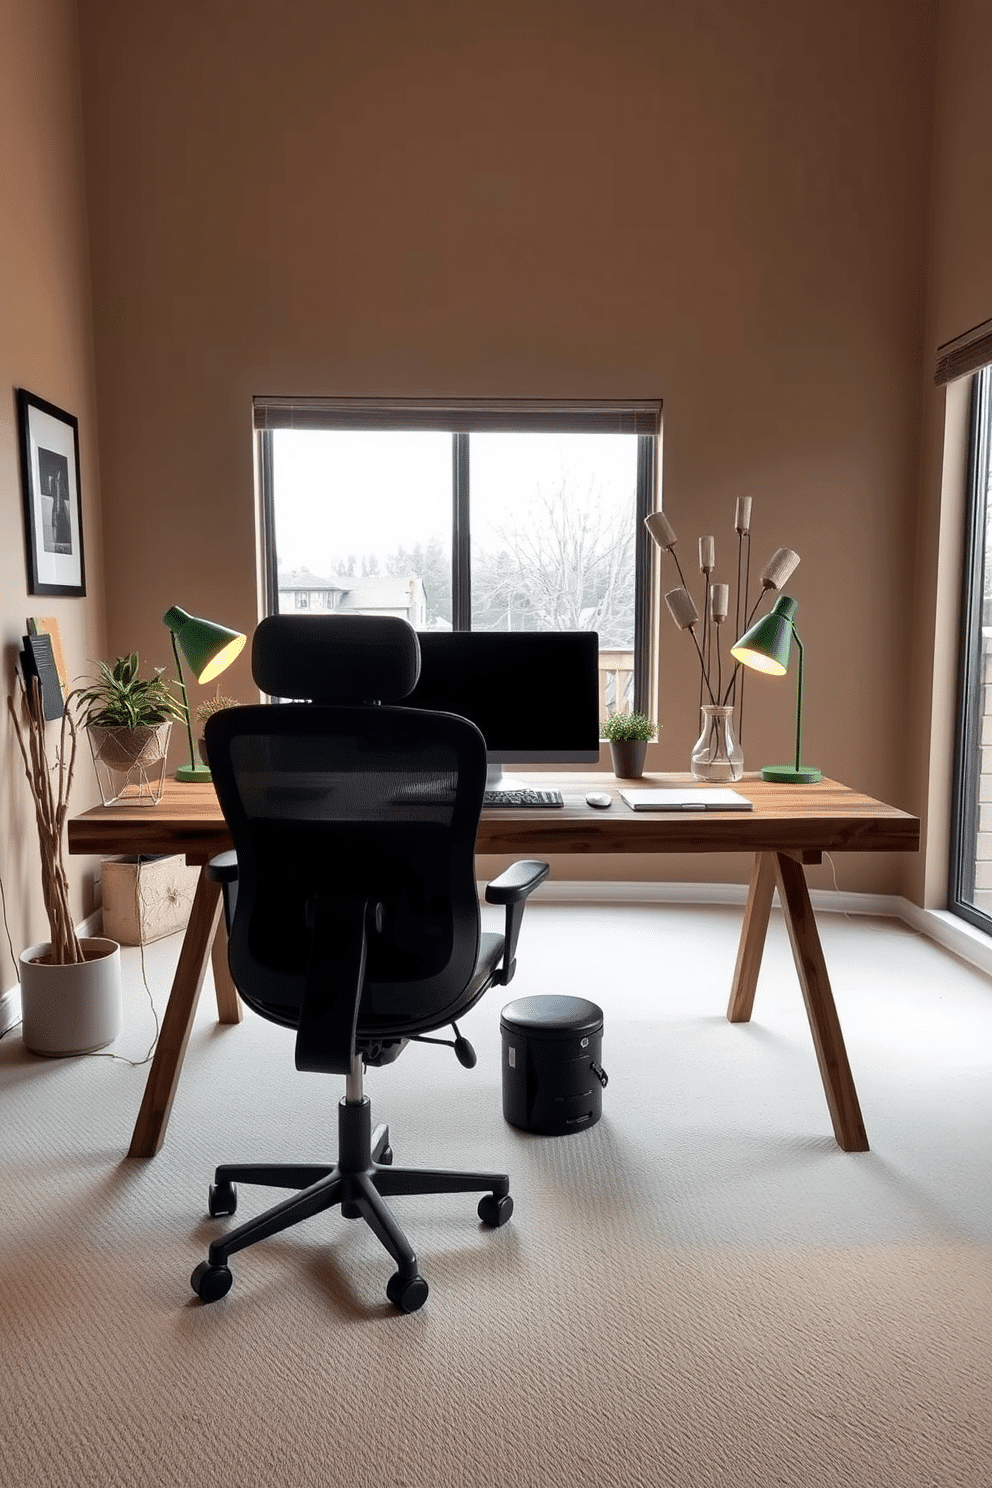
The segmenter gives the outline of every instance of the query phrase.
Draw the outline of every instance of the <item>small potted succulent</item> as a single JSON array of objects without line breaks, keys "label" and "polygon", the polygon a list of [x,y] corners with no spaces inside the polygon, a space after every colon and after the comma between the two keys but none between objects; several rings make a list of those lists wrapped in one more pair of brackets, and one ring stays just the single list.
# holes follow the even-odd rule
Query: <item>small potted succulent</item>
[{"label": "small potted succulent", "polygon": [[104,805],[120,802],[155,805],[160,798],[172,721],[185,721],[183,706],[157,667],[151,676],[141,677],[136,651],[117,658],[112,665],[100,661],[98,677],[90,687],[80,689],[74,694],[89,739]]},{"label": "small potted succulent", "polygon": [[204,729],[208,719],[215,714],[228,708],[240,706],[238,700],[221,694],[219,685],[216,694],[200,703],[196,709],[196,718],[200,726],[197,744],[201,760],[207,761]]},{"label": "small potted succulent", "polygon": [[654,738],[658,728],[646,715],[634,712],[615,712],[606,719],[601,728],[602,737],[609,740],[614,773],[618,778],[636,778],[642,775],[645,761],[648,742]]}]

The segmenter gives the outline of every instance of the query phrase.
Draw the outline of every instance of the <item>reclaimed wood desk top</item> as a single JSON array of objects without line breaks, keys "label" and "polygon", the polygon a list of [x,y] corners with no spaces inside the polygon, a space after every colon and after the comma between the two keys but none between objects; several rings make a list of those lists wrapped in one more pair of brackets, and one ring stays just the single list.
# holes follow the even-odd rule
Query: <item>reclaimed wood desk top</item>
[{"label": "reclaimed wood desk top", "polygon": [[[485,808],[480,821],[476,847],[479,854],[630,853],[683,853],[789,851],[812,855],[825,851],[916,852],[920,843],[920,819],[829,779],[813,785],[783,785],[762,781],[757,774],[744,776],[734,787],[754,801],[753,812],[635,812],[619,799],[620,788],[698,785],[688,774],[649,775],[624,783],[605,771],[554,775],[527,774],[528,784],[559,787],[566,803],[563,808]],[[156,807],[98,806],[69,820],[67,837],[71,854],[185,853],[191,863],[201,863],[232,845],[212,785],[168,781],[165,785],[162,801]],[[610,792],[615,803],[607,810],[590,807],[583,797],[591,790]]]}]

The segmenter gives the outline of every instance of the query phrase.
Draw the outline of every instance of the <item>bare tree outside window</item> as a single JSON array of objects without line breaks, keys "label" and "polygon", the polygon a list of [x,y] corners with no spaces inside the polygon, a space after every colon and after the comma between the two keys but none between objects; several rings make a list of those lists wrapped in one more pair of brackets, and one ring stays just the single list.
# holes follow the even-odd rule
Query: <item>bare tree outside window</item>
[{"label": "bare tree outside window", "polygon": [[[601,652],[601,701],[604,713],[632,703],[634,685],[635,583],[638,483],[638,436],[630,434],[482,432],[456,436],[437,431],[277,429],[272,437],[272,545],[277,609],[330,613],[397,614],[422,629],[546,630],[598,632]],[[458,615],[452,570],[458,564]]]},{"label": "bare tree outside window", "polygon": [[632,648],[634,639],[634,526],[631,509],[619,509],[601,499],[593,486],[578,499],[563,480],[553,492],[543,493],[529,512],[526,524],[520,521],[497,528],[500,545],[473,558],[473,627],[483,629],[596,630],[604,649]]}]

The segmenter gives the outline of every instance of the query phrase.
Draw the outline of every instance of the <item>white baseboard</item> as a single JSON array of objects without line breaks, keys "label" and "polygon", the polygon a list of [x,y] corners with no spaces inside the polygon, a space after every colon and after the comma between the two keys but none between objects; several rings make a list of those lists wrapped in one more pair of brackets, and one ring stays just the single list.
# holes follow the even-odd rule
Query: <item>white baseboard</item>
[{"label": "white baseboard", "polygon": [[929,910],[923,909],[901,898],[899,914],[906,923],[987,975],[992,976],[992,938],[976,928],[960,917],[945,910]]},{"label": "white baseboard", "polygon": [[[959,917],[946,911],[922,909],[902,896],[813,890],[810,897],[816,913],[839,913],[897,918],[992,978],[992,939]],[[546,880],[535,892],[534,900],[548,903],[585,905],[663,904],[702,905],[744,905],[748,886],[739,884],[663,882]],[[15,1024],[20,1016],[20,991],[17,985],[0,994],[0,1036]],[[88,936],[100,933],[103,911],[97,910],[77,927],[77,933]],[[480,884],[480,898],[485,886]]]},{"label": "white baseboard", "polygon": [[[746,884],[628,881],[576,881],[548,879],[535,890],[534,900],[557,903],[618,905],[622,904],[745,905],[748,889]],[[843,892],[828,890],[812,890],[810,897],[816,911],[892,917],[902,917],[901,902],[897,896]]]},{"label": "white baseboard", "polygon": [[[810,896],[816,914],[839,913],[900,919],[912,929],[940,945],[992,978],[992,938],[948,911],[924,910],[902,896],[812,889]],[[747,885],[710,883],[548,880],[535,891],[534,900],[560,904],[617,905],[627,904],[745,905]]]}]

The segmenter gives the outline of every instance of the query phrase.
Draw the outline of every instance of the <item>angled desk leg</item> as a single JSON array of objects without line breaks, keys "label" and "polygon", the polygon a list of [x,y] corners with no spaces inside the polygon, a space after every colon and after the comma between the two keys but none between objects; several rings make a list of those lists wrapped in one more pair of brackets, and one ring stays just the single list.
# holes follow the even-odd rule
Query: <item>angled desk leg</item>
[{"label": "angled desk leg", "polygon": [[776,854],[766,851],[755,853],[752,873],[727,1016],[730,1022],[748,1022],[751,1015],[776,881]]},{"label": "angled desk leg", "polygon": [[842,1149],[849,1152],[869,1150],[869,1144],[847,1056],[802,864],[787,852],[775,853],[777,883],[836,1139]]},{"label": "angled desk leg", "polygon": [[228,939],[225,918],[221,913],[218,920],[211,947],[211,961],[216,995],[219,1023],[236,1024],[243,1020],[243,1006],[231,976],[228,961]]},{"label": "angled desk leg", "polygon": [[220,915],[220,884],[208,880],[201,868],[192,908],[152,1064],[128,1153],[129,1157],[151,1157],[160,1150],[171,1110],[205,972],[208,955]]}]

